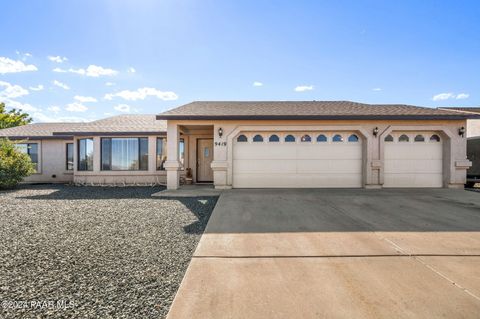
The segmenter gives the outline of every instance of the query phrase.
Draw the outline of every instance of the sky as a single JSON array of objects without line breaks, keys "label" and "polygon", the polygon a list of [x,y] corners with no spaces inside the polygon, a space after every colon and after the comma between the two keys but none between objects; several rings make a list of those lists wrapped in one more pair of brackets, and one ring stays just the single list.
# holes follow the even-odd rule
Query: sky
[{"label": "sky", "polygon": [[5,102],[8,108],[17,108],[28,112],[36,122],[67,121],[88,121],[119,114],[138,113],[156,114],[168,109],[197,100],[348,100],[366,103],[398,103],[431,107],[450,106],[480,106],[480,1],[453,1],[407,0],[403,1],[345,0],[318,1],[208,0],[186,1],[170,0],[30,0],[0,1],[0,101]]}]

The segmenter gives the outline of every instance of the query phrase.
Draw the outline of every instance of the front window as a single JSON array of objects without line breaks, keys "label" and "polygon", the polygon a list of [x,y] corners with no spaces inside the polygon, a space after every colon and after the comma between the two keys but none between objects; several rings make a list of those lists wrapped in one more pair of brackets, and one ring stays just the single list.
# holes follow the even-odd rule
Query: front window
[{"label": "front window", "polygon": [[66,146],[66,170],[70,171],[73,170],[74,164],[74,157],[73,152],[74,150],[73,143],[67,143]]},{"label": "front window", "polygon": [[179,158],[182,168],[184,168],[184,164],[185,148],[185,143],[183,138],[181,138],[179,142]]},{"label": "front window", "polygon": [[158,139],[157,137],[156,157],[156,169],[159,170],[165,170],[164,165],[165,162],[167,158],[167,151],[166,153],[167,147],[167,142],[166,138],[160,137]]},{"label": "front window", "polygon": [[93,169],[93,152],[94,154],[93,145],[93,139],[91,138],[88,138],[84,139],[79,139],[78,142],[78,170],[81,171],[92,171]]},{"label": "front window", "polygon": [[148,170],[148,138],[101,138],[101,156],[102,170],[127,171]]},{"label": "front window", "polygon": [[19,143],[21,144],[16,144],[19,151],[30,156],[31,161],[34,165],[34,169],[38,172],[38,144],[36,143]]}]

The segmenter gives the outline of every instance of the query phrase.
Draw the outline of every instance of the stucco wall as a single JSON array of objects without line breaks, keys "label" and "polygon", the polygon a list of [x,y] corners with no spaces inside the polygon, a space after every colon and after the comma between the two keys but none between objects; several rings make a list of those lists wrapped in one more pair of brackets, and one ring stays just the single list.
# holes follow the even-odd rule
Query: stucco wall
[{"label": "stucco wall", "polygon": [[467,120],[467,137],[475,137],[480,136],[480,120],[478,119],[473,119],[471,120]]},{"label": "stucco wall", "polygon": [[[142,171],[109,171],[101,170],[101,136],[84,136],[75,138],[74,157],[74,183],[110,185],[112,184],[119,185],[129,185],[136,184],[140,185],[149,184],[166,184],[166,171],[156,169],[156,141],[158,136],[148,136],[148,170]],[[94,144],[93,167],[93,171],[79,171],[77,161],[78,161],[77,152],[78,139],[82,138],[93,138]],[[185,144],[185,155],[187,158],[188,150],[188,142],[186,139]],[[127,136],[123,135],[117,137],[147,137],[138,135],[132,136]],[[180,175],[184,176],[184,171],[182,171]],[[114,138],[115,136],[107,136]]]},{"label": "stucco wall", "polygon": [[28,183],[37,183],[41,182],[50,183],[64,183],[73,181],[73,171],[67,171],[66,166],[66,144],[74,142],[71,140],[43,139],[45,140],[31,140],[27,143],[38,143],[39,160],[37,173],[27,177],[24,181]]},{"label": "stucco wall", "polygon": [[[444,187],[462,187],[465,182],[467,164],[466,155],[466,138],[458,135],[458,129],[466,124],[464,120],[450,121],[205,121],[176,121],[168,120],[168,127],[169,137],[177,133],[177,126],[200,125],[214,125],[214,161],[212,165],[214,172],[214,183],[217,188],[228,188],[232,186],[232,158],[233,138],[237,136],[239,132],[248,131],[293,131],[297,132],[308,131],[356,131],[364,139],[363,164],[363,187],[381,187],[383,183],[383,137],[391,131],[436,131],[443,137],[444,149]],[[175,178],[175,158],[170,158],[172,167],[172,177]],[[373,130],[377,126],[379,131],[377,138],[373,134]],[[218,134],[218,130],[221,126],[224,132],[222,138]],[[170,185],[175,188],[175,182]],[[173,143],[169,146],[173,147]]]}]

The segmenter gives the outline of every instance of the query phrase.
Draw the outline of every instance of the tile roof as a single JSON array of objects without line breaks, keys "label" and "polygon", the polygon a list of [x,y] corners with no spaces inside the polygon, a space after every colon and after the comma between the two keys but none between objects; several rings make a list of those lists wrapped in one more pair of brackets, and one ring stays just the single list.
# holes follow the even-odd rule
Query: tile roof
[{"label": "tile roof", "polygon": [[53,132],[59,132],[59,135],[55,138],[71,138],[71,135],[62,132],[69,130],[72,124],[77,125],[84,124],[82,123],[35,123],[31,124],[3,129],[0,130],[0,137],[21,138],[53,138]]},{"label": "tile roof", "polygon": [[[166,121],[160,121],[156,120],[156,116],[152,114],[130,114],[126,115],[120,115],[82,124],[78,126],[72,126],[67,132],[76,135],[104,135],[108,134],[113,135],[117,134],[121,135],[136,134],[157,134],[166,132]],[[54,132],[55,136],[58,132]]]},{"label": "tile roof", "polygon": [[440,109],[455,111],[462,112],[478,114],[480,114],[480,107],[441,107]]},{"label": "tile roof", "polygon": [[0,130],[0,137],[40,139],[57,138],[72,138],[73,135],[106,135],[150,134],[166,133],[166,121],[157,121],[155,115],[138,115],[121,115],[90,122],[58,123],[36,123]]},{"label": "tile roof", "polygon": [[157,115],[157,119],[424,119],[460,119],[471,117],[467,114],[448,110],[398,104],[368,104],[346,101],[225,101],[196,101],[170,110]]}]

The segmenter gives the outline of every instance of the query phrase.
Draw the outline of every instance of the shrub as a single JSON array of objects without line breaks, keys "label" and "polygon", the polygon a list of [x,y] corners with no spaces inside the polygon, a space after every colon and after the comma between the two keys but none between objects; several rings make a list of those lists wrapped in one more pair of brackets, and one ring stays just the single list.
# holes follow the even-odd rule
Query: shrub
[{"label": "shrub", "polygon": [[7,139],[0,139],[0,188],[11,188],[15,186],[26,177],[34,173],[35,172],[34,165],[28,155],[21,152],[16,148],[14,143]]}]

